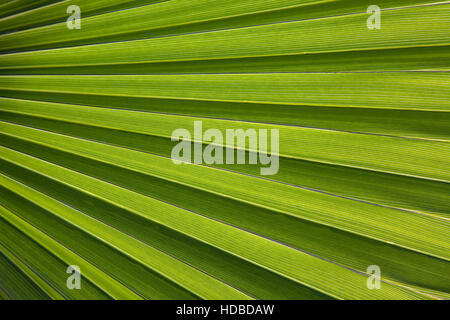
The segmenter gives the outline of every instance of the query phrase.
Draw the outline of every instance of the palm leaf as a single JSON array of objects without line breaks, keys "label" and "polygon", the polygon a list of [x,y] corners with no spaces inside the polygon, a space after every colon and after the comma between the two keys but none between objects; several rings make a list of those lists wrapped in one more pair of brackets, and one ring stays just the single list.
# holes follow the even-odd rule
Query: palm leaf
[{"label": "palm leaf", "polygon": [[[2,12],[0,23],[0,229],[0,299],[448,299],[450,295],[450,226],[449,222],[450,164],[450,75],[450,2],[380,0],[382,28],[370,31],[366,26],[368,1],[340,0],[225,1],[187,0],[153,1],[17,1],[16,6],[0,1]],[[195,121],[202,121],[203,129],[279,129],[279,173],[261,177],[258,166],[247,164],[173,164],[171,133],[181,127],[193,132]],[[65,21],[68,4],[80,5],[82,30],[68,30]],[[82,289],[73,291],[66,286],[68,265],[79,265],[82,275]],[[381,289],[369,290],[367,268],[373,265],[381,267]],[[209,142],[191,138],[192,148],[206,148]],[[242,145],[247,157],[258,151]],[[230,149],[235,147],[227,141],[219,146]]]}]

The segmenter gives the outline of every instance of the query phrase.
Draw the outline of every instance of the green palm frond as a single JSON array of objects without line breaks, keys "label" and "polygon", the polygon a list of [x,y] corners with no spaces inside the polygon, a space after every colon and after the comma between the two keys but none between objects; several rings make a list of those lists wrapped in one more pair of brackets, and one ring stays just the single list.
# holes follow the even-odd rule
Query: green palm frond
[{"label": "green palm frond", "polygon": [[[17,1],[0,3],[0,299],[450,299],[450,2],[423,1],[299,0],[259,1],[233,0],[101,1]],[[261,175],[259,164],[175,164],[170,157],[175,145],[170,136],[179,127],[194,132],[194,121],[201,121],[204,129],[279,130],[279,172],[270,176]],[[68,30],[66,23],[68,5],[78,5],[81,10],[81,29]],[[83,277],[81,290],[67,287],[67,266],[78,266]],[[381,29],[367,29],[368,5],[381,6]],[[368,267],[379,266],[381,273],[381,288],[368,288]],[[206,149],[208,143],[191,137],[193,151]],[[247,158],[256,151],[249,144],[243,146]],[[223,140],[225,151],[235,146]]]}]

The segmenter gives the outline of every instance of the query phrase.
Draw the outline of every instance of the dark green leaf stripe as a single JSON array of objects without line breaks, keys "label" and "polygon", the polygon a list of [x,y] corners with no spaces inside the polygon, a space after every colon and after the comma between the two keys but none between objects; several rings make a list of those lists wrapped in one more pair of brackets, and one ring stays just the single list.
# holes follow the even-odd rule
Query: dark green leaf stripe
[{"label": "dark green leaf stripe", "polygon": [[228,73],[269,73],[292,72],[373,72],[402,70],[429,71],[448,71],[449,59],[448,52],[450,48],[446,46],[433,46],[431,47],[417,47],[412,50],[404,48],[335,52],[316,54],[302,54],[245,58],[211,59],[184,61],[141,63],[134,63],[87,66],[43,67],[4,69],[0,69],[0,74],[8,75],[21,74],[29,75],[34,74],[154,74]]}]

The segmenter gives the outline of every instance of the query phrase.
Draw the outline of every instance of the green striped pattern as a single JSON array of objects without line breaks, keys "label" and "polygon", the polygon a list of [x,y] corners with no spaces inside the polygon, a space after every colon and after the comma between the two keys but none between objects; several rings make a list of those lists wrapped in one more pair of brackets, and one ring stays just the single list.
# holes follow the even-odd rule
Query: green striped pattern
[{"label": "green striped pattern", "polygon": [[[16,0],[0,2],[0,299],[450,299],[450,2],[387,0],[293,0],[39,1]],[[270,176],[260,176],[260,164],[174,164],[170,155],[177,142],[171,141],[172,132],[181,127],[193,132],[195,121],[202,121],[203,129],[279,129],[279,172]],[[68,5],[81,7],[81,29],[68,30],[66,23]],[[381,6],[381,29],[367,29],[368,5]],[[81,269],[81,289],[69,289],[66,284],[70,264]],[[381,269],[381,289],[369,289],[367,267],[376,265]],[[192,148],[206,148],[208,142],[192,141]],[[246,157],[256,151],[245,145]],[[227,140],[222,147],[234,148]]]}]

